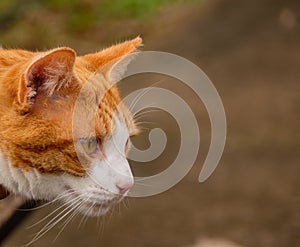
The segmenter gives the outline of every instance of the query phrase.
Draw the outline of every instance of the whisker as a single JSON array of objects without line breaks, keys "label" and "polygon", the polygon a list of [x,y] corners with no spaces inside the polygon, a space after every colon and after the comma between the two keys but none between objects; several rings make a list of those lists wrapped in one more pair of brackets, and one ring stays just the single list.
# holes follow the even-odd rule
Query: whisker
[{"label": "whisker", "polygon": [[52,204],[56,202],[65,197],[70,196],[68,195],[72,194],[71,190],[67,191],[65,191],[57,196],[57,197],[50,201],[42,204],[42,205],[28,209],[16,209],[19,211],[32,211],[40,209],[44,207]]},{"label": "whisker", "polygon": [[138,118],[143,117],[147,114],[155,112],[160,112],[163,110],[153,107],[152,105],[148,105],[150,106],[147,106],[147,108],[151,108],[152,109],[142,110],[140,111],[135,114],[134,115],[134,120],[136,120]]},{"label": "whisker", "polygon": [[83,202],[80,204],[79,204],[74,208],[73,209],[73,213],[70,215],[68,217],[63,224],[61,229],[58,233],[53,241],[53,243],[57,240],[60,235],[70,222],[73,219],[80,213],[80,209],[82,208]]},{"label": "whisker", "polygon": [[51,223],[53,222],[61,215],[66,211],[69,209],[71,209],[75,206],[80,203],[80,198],[75,198],[76,200],[75,199],[73,203],[67,203],[62,206],[66,206],[67,207],[63,210],[49,221],[41,230],[42,231],[48,229]]},{"label": "whisker", "polygon": [[[69,203],[77,199],[78,198],[75,198],[66,203],[64,203],[55,210],[51,212],[51,213],[44,217],[40,220],[32,225],[26,228],[29,229],[30,229],[41,223],[52,215],[56,213],[59,210],[67,205],[69,204],[67,203]],[[67,194],[69,195],[73,194],[71,193]]]},{"label": "whisker", "polygon": [[[80,204],[80,198],[75,198],[78,199],[78,200],[71,204],[52,219],[42,228],[28,244],[25,245],[28,246],[35,242],[43,236],[48,232],[63,219],[71,212],[72,212],[72,208],[78,204],[79,202]],[[63,213],[66,211],[67,211],[65,214]]]},{"label": "whisker", "polygon": [[[82,223],[86,221],[84,220],[89,216],[86,214],[85,213],[82,217],[80,222],[78,226],[78,228],[79,230],[82,224],[85,225]],[[91,195],[83,201],[83,204],[89,200],[91,196]]]},{"label": "whisker", "polygon": [[[149,122],[138,122],[137,125],[140,131],[149,130],[153,129],[152,128],[144,126],[144,125],[142,124],[154,124],[154,121],[153,123]],[[143,126],[139,126],[142,125],[143,125]]]},{"label": "whisker", "polygon": [[118,206],[118,210],[119,216],[123,215],[121,213],[121,204],[119,202]]},{"label": "whisker", "polygon": [[139,125],[140,124],[157,124],[157,122],[151,121],[140,121],[138,118],[137,120],[136,118],[135,123]]},{"label": "whisker", "polygon": [[101,217],[98,217],[97,222],[99,222],[98,227],[98,232],[97,236],[100,237],[104,234],[105,226],[107,222],[107,218],[108,214],[104,214],[106,215],[101,215]]},{"label": "whisker", "polygon": [[108,211],[107,218],[107,219],[108,224],[111,220],[113,215],[114,215],[115,205],[113,205],[113,206],[109,212]]},{"label": "whisker", "polygon": [[143,96],[154,88],[154,86],[155,86],[162,82],[162,80],[160,80],[154,83],[150,86],[146,89],[148,90],[143,90],[134,98],[132,102],[128,108],[131,112],[133,109]]},{"label": "whisker", "polygon": [[129,203],[129,201],[127,197],[125,197],[122,201],[122,203],[126,209],[127,211],[129,208],[128,201]]},{"label": "whisker", "polygon": [[105,222],[106,218],[107,215],[103,215],[105,216],[99,217],[97,219],[97,230],[98,228],[97,236],[100,237],[101,235],[102,234],[103,234],[105,226]]}]

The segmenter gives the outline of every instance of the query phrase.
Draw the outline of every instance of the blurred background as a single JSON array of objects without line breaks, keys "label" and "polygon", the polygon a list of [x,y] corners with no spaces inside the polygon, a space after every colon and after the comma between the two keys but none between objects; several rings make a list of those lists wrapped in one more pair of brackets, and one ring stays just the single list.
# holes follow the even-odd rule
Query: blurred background
[{"label": "blurred background", "polygon": [[[193,109],[201,130],[201,147],[196,164],[186,177],[173,188],[161,194],[145,198],[129,198],[109,215],[99,219],[89,219],[82,223],[79,215],[57,236],[62,227],[53,229],[31,246],[149,246],[200,247],[213,246],[276,247],[300,246],[300,169],[299,165],[300,151],[299,139],[300,85],[300,2],[296,0],[254,0],[250,1],[228,0],[193,1],[157,0],[148,1],[132,0],[95,1],[91,0],[46,0],[40,1],[0,0],[0,44],[5,48],[21,48],[33,50],[44,50],[60,46],[70,46],[80,54],[96,51],[126,39],[141,35],[144,41],[143,51],[152,50],[166,51],[182,56],[195,63],[209,76],[222,98],[226,113],[228,125],[227,143],[219,167],[205,183],[199,184],[197,179],[207,153],[210,137],[210,127],[207,111],[191,90],[173,79],[158,75],[133,76],[131,85],[122,82],[119,86],[124,96],[134,89],[153,85],[168,88],[180,95]],[[148,112],[143,115],[141,120],[146,126],[142,135],[135,142],[141,149],[149,146],[147,134],[152,127],[163,127],[168,137],[168,145],[162,156],[147,164],[131,163],[135,174],[152,175],[166,168],[177,155],[180,134],[175,121],[164,112]],[[47,221],[32,228],[28,228],[58,207],[48,206],[32,213],[4,243],[5,247],[21,246],[31,240]]]}]

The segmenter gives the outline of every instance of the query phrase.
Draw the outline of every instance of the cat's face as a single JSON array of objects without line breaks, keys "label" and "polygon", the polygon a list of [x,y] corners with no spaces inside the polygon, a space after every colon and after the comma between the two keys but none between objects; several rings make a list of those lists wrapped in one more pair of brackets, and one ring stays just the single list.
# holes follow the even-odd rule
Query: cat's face
[{"label": "cat's face", "polygon": [[[60,48],[44,53],[34,53],[22,51],[6,50],[0,51],[0,154],[0,184],[4,185],[10,192],[34,199],[55,200],[63,202],[70,208],[91,216],[103,215],[114,205],[122,199],[133,185],[133,176],[126,158],[129,137],[138,133],[132,117],[120,98],[117,88],[112,86],[112,68],[116,61],[135,50],[142,40],[138,38],[109,48],[98,53],[77,57],[74,51],[68,48]],[[94,78],[87,92],[81,91],[92,76]],[[77,108],[79,95],[84,96]],[[91,110],[95,104],[97,108],[95,112]]]}]

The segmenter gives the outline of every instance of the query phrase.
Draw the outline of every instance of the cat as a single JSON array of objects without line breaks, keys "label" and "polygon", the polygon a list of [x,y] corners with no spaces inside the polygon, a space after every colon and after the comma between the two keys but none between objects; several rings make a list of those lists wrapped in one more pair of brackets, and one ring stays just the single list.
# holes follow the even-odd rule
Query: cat
[{"label": "cat", "polygon": [[[137,38],[115,45],[98,52],[78,57],[73,49],[65,47],[58,48],[44,52],[33,52],[22,50],[0,50],[0,192],[0,198],[5,196],[9,193],[23,196],[28,199],[52,201],[60,201],[72,209],[89,216],[99,216],[108,212],[110,208],[123,199],[133,185],[134,179],[126,157],[129,147],[129,137],[138,133],[138,128],[131,114],[122,101],[117,86],[111,86],[114,79],[125,72],[125,67],[112,73],[113,66],[127,55],[136,51],[143,39]],[[87,81],[97,73],[101,77],[99,93],[104,95],[96,112],[94,134],[88,135],[84,134],[74,139],[72,129],[73,112],[77,98]],[[79,158],[76,144],[81,147],[81,155],[85,161]],[[92,100],[95,95],[87,95],[85,97]],[[82,117],[81,122],[85,124],[86,119]]]}]

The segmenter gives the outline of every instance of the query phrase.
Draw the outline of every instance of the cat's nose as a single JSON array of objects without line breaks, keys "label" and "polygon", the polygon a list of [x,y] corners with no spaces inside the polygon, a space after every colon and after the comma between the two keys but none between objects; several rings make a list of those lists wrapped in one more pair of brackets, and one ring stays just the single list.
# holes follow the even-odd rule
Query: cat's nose
[{"label": "cat's nose", "polygon": [[130,180],[126,181],[119,181],[116,185],[119,190],[120,195],[121,194],[125,194],[129,189],[133,187],[134,183],[133,184],[133,180],[128,181]]}]

